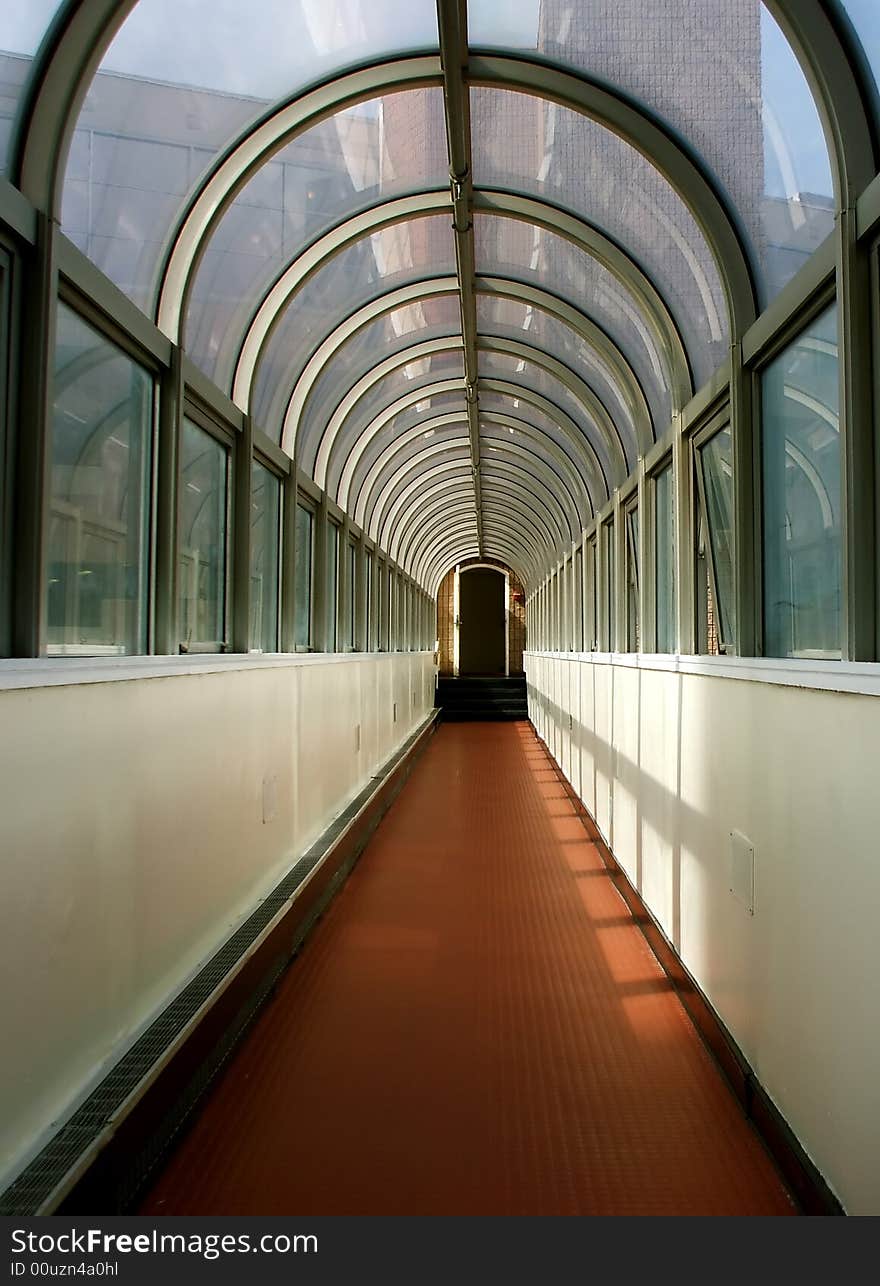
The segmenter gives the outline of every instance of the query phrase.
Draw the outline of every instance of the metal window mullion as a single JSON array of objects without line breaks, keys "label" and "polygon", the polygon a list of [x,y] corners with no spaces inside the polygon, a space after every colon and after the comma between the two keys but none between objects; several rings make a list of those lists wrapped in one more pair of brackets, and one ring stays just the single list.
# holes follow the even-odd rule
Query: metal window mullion
[{"label": "metal window mullion", "polygon": [[47,633],[45,578],[46,547],[48,539],[51,456],[50,452],[54,357],[58,299],[57,224],[45,215],[37,215],[37,244],[30,250],[25,271],[19,393],[20,423],[28,428],[16,436],[15,505],[15,548],[11,650],[16,657],[39,656],[45,652]]},{"label": "metal window mullion", "polygon": [[762,589],[762,573],[760,555],[760,436],[756,429],[756,388],[754,374],[744,365],[741,343],[733,344],[731,355],[730,412],[733,443],[734,501],[734,560],[736,620],[734,646],[739,656],[759,656]]},{"label": "metal window mullion", "polygon": [[871,278],[869,248],[858,240],[856,210],[852,206],[838,214],[837,278],[839,379],[840,396],[839,423],[841,458],[841,551],[843,567],[841,606],[841,656],[851,661],[873,661],[877,658],[878,622],[877,565],[878,560],[874,421],[872,353]]},{"label": "metal window mullion", "polygon": [[231,457],[233,473],[232,488],[232,520],[231,637],[232,651],[246,654],[257,641],[250,638],[251,561],[251,512],[253,488],[253,437],[254,429],[252,417],[248,415],[245,419],[243,429],[236,437]]},{"label": "metal window mullion", "polygon": [[173,346],[169,366],[161,378],[159,388],[159,420],[157,449],[155,521],[154,630],[153,651],[162,654],[176,654],[179,650],[179,547],[180,453],[184,406],[184,387],[182,353],[178,346]]}]

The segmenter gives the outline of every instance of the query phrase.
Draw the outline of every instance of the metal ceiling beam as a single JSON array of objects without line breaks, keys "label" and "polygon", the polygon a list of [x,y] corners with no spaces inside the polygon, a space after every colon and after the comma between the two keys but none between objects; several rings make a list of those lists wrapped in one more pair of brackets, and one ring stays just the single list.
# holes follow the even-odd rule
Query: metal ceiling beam
[{"label": "metal ceiling beam", "polygon": [[[412,219],[455,210],[448,190],[427,189],[390,200],[380,200],[333,226],[305,246],[272,280],[256,303],[250,304],[243,325],[231,324],[216,366],[220,378],[228,366],[235,369],[230,381],[231,397],[242,410],[249,410],[256,369],[284,309],[308,279],[349,246],[379,230]],[[586,220],[539,198],[512,191],[493,189],[473,192],[472,201],[475,212],[512,218],[542,227],[577,246],[609,271],[632,297],[665,363],[674,406],[683,407],[692,397],[692,377],[682,336],[658,288],[644,270],[612,240]],[[181,327],[186,337],[185,316]]]},{"label": "metal ceiling beam", "polygon": [[465,412],[461,410],[434,416],[407,430],[390,444],[374,462],[356,489],[349,487],[348,495],[349,505],[339,505],[352,515],[356,524],[363,526],[357,515],[365,513],[369,505],[369,498],[394,452],[398,448],[427,435],[432,435],[438,431],[460,424],[463,436],[467,435],[467,421]]},{"label": "metal ceiling beam", "polygon": [[467,87],[468,47],[467,8],[466,0],[437,0],[437,9],[451,188],[455,245],[465,363],[465,379],[478,539],[482,551],[482,528],[480,482],[480,460],[476,305],[474,292],[475,262],[472,213],[473,199],[469,92]]},{"label": "metal ceiling beam", "polygon": [[[478,351],[511,356],[535,365],[560,381],[583,406],[585,420],[594,420],[608,446],[609,453],[616,466],[614,484],[623,482],[637,463],[637,444],[628,452],[614,421],[597,394],[575,371],[555,357],[527,342],[496,337],[478,337]],[[397,352],[363,376],[343,397],[325,429],[319,444],[314,472],[315,482],[325,489],[334,452],[343,433],[345,419],[353,410],[359,398],[367,395],[378,382],[390,373],[424,357],[462,350],[459,337],[447,337],[414,344]],[[365,438],[371,426],[366,426],[351,445],[334,498],[343,508],[347,508],[348,485],[362,451],[369,444]]]},{"label": "metal ceiling beam", "polygon": [[758,302],[756,270],[759,262],[739,214],[719,188],[697,152],[681,142],[651,109],[634,102],[584,70],[577,73],[534,59],[486,53],[470,55],[468,71],[469,83],[482,86],[517,89],[556,102],[592,118],[628,142],[665,177],[691,211],[713,251],[720,271],[732,324],[734,337],[743,334],[758,313]]},{"label": "metal ceiling beam", "polygon": [[[508,298],[518,303],[541,310],[572,330],[602,366],[607,378],[619,393],[622,404],[628,408],[637,432],[640,448],[645,454],[655,442],[650,409],[638,378],[626,357],[604,331],[572,303],[532,284],[501,277],[479,277],[476,282],[477,293],[497,298]],[[296,459],[296,434],[305,405],[315,385],[339,348],[361,329],[386,314],[408,305],[416,305],[426,298],[458,293],[458,277],[444,276],[410,283],[378,296],[349,315],[314,350],[289,394],[285,406],[278,410],[277,419],[282,425],[281,445],[287,454]],[[277,420],[273,407],[272,420]]]},{"label": "metal ceiling beam", "polygon": [[444,465],[448,468],[460,467],[463,461],[469,458],[465,441],[456,458],[448,455],[450,449],[444,444],[429,446],[408,461],[382,488],[368,517],[369,523],[368,531],[385,549],[389,546],[390,534],[398,515],[415,488],[422,484],[425,469],[433,459],[443,454],[442,458],[434,468],[439,472]]},{"label": "metal ceiling beam", "polygon": [[[383,229],[417,218],[448,211],[450,207],[449,193],[441,189],[379,202],[343,221],[308,244],[276,277],[261,298],[240,340],[232,381],[232,398],[241,409],[250,411],[256,369],[288,304],[307,281],[347,248]],[[185,309],[180,326],[185,338]]]}]

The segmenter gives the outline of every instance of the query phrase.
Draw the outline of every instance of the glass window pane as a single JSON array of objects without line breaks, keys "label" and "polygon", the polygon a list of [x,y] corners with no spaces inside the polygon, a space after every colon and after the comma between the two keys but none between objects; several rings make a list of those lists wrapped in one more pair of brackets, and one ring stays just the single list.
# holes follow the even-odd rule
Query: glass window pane
[{"label": "glass window pane", "polygon": [[365,556],[366,564],[365,611],[365,646],[367,651],[373,651],[375,647],[374,626],[375,615],[373,609],[373,565],[374,557],[371,551],[367,551]]},{"label": "glass window pane", "polygon": [[714,599],[719,615],[718,624],[722,642],[729,644],[733,643],[735,630],[734,540],[733,522],[734,506],[732,441],[730,429],[726,428],[712,437],[700,450],[699,455],[706,506],[706,513],[714,582]]},{"label": "glass window pane", "polygon": [[227,524],[229,452],[216,438],[186,418],[183,427],[181,447],[180,540],[179,565],[180,638],[183,645],[198,643],[224,643],[226,635]]},{"label": "glass window pane", "polygon": [[251,645],[265,652],[274,652],[278,649],[280,522],[281,480],[258,462],[254,460],[252,477],[250,604],[251,620],[250,636]]},{"label": "glass window pane", "polygon": [[707,380],[727,354],[729,330],[725,298],[713,255],[689,209],[656,168],[630,145],[594,121],[577,112],[533,96],[494,88],[473,88],[470,95],[474,145],[474,181],[479,186],[510,186],[569,209],[622,245],[660,291],[682,333],[698,386]]},{"label": "glass window pane", "polygon": [[331,520],[328,524],[327,590],[327,634],[325,651],[336,651],[338,640],[338,626],[339,604],[338,600],[340,528]]},{"label": "glass window pane", "polygon": [[[89,255],[139,306],[150,309],[164,243],[188,191],[199,181],[221,148],[264,113],[267,106],[342,68],[399,52],[436,48],[438,40],[434,0],[358,0],[344,8],[308,0],[139,0],[113,40],[90,87],[77,127],[85,153],[101,151],[84,179],[68,172],[64,194],[63,227]],[[318,178],[322,169],[320,153],[315,159]]]},{"label": "glass window pane", "polygon": [[55,14],[60,7],[61,0],[4,0],[0,7],[0,103],[0,174],[5,174],[9,159],[8,153],[17,111],[22,99],[37,50]]},{"label": "glass window pane", "polygon": [[325,231],[380,200],[390,200],[410,192],[448,187],[448,164],[442,92],[439,88],[418,88],[362,103],[323,121],[298,136],[257,172],[226,211],[206,247],[187,306],[186,347],[197,364],[222,387],[229,388],[242,335],[262,296],[282,270]]},{"label": "glass window pane", "polygon": [[349,542],[348,551],[348,586],[349,590],[348,599],[348,645],[351,649],[355,648],[357,643],[356,632],[357,573],[357,546]]},{"label": "glass window pane", "polygon": [[461,338],[458,295],[434,296],[389,312],[363,327],[341,346],[317,380],[305,405],[297,433],[297,454],[302,468],[311,475],[321,434],[345,394],[380,361],[412,345],[440,337]]},{"label": "glass window pane", "polygon": [[639,304],[626,287],[595,259],[563,238],[544,229],[509,218],[476,214],[474,218],[475,257],[477,274],[506,277],[538,286],[564,298],[605,331],[632,367],[648,400],[657,436],[664,432],[670,420],[672,408],[669,374],[652,332],[645,321]]},{"label": "glass window pane", "polygon": [[301,504],[296,505],[295,567],[294,572],[295,616],[295,647],[308,648],[312,642],[312,588],[313,566],[313,516],[311,511]]},{"label": "glass window pane", "polygon": [[583,547],[579,545],[576,550],[575,559],[575,607],[574,650],[578,652],[584,652],[584,612],[583,589]]},{"label": "glass window pane", "polygon": [[50,654],[144,653],[147,648],[149,524],[153,413],[153,384],[149,374],[59,302],[54,371],[54,398],[50,443],[50,508],[46,571],[48,636],[47,649]]},{"label": "glass window pane", "polygon": [[614,535],[614,521],[610,520],[602,524],[603,550],[603,559],[604,619],[602,623],[602,650],[613,651],[615,644],[615,590],[616,578]]},{"label": "glass window pane", "polygon": [[762,381],[762,453],[764,497],[763,518],[765,653],[772,656],[841,655],[841,451],[838,416],[837,310],[834,305],[812,324],[767,368]]},{"label": "glass window pane", "polygon": [[676,652],[676,624],[675,540],[673,498],[673,471],[670,465],[657,475],[654,484],[655,514],[655,604],[656,652]]},{"label": "glass window pane", "polygon": [[880,98],[880,7],[875,0],[839,0],[851,23],[873,74],[875,91]]},{"label": "glass window pane", "polygon": [[[511,0],[501,18],[496,0],[474,0],[469,6],[469,31],[472,44],[533,51],[611,82],[647,105],[692,145],[729,195],[751,239],[765,298],[773,298],[833,227],[834,201],[828,151],[818,113],[803,72],[784,36],[759,0],[605,0]],[[548,181],[565,172],[570,136],[563,130],[563,146],[548,149]],[[605,166],[601,151],[595,186],[600,190],[615,182],[616,163]],[[626,218],[636,222],[645,216],[630,212],[625,190],[620,201]],[[593,186],[592,169],[588,169],[588,194]]]},{"label": "glass window pane", "polygon": [[286,403],[295,383],[314,350],[349,315],[368,302],[389,291],[413,281],[455,274],[455,257],[452,227],[448,216],[432,216],[406,221],[375,233],[351,245],[313,275],[286,305],[258,364],[254,389],[254,410],[257,421],[274,437],[279,433]]}]

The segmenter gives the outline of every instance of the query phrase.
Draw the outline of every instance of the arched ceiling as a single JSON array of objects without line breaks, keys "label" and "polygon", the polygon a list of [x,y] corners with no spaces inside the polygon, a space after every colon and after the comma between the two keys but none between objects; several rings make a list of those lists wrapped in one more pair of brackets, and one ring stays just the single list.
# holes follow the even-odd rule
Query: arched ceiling
[{"label": "arched ceiling", "polygon": [[22,0],[12,0],[0,23],[20,112],[7,149],[10,177],[163,331],[407,571],[432,592],[453,559],[491,552],[532,583],[554,565],[767,305],[832,227],[836,209],[874,176],[875,123],[847,59],[859,32],[859,6],[816,0],[667,0],[513,0],[502,8],[493,0]]}]

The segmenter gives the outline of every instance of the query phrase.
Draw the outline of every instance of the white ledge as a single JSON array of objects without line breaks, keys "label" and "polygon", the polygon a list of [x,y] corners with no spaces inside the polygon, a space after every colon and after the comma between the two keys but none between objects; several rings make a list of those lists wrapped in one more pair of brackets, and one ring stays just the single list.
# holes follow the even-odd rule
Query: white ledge
[{"label": "white ledge", "polygon": [[54,657],[0,660],[0,691],[187,676],[273,669],[292,669],[305,666],[347,664],[388,661],[396,658],[434,655],[431,650],[423,652],[381,652],[249,654],[190,654],[155,656]]},{"label": "white ledge", "polygon": [[751,658],[747,657],[663,654],[582,653],[537,651],[524,653],[525,658],[543,658],[650,671],[668,672],[826,691],[872,696],[880,696],[880,662],[854,662],[808,658]]}]

